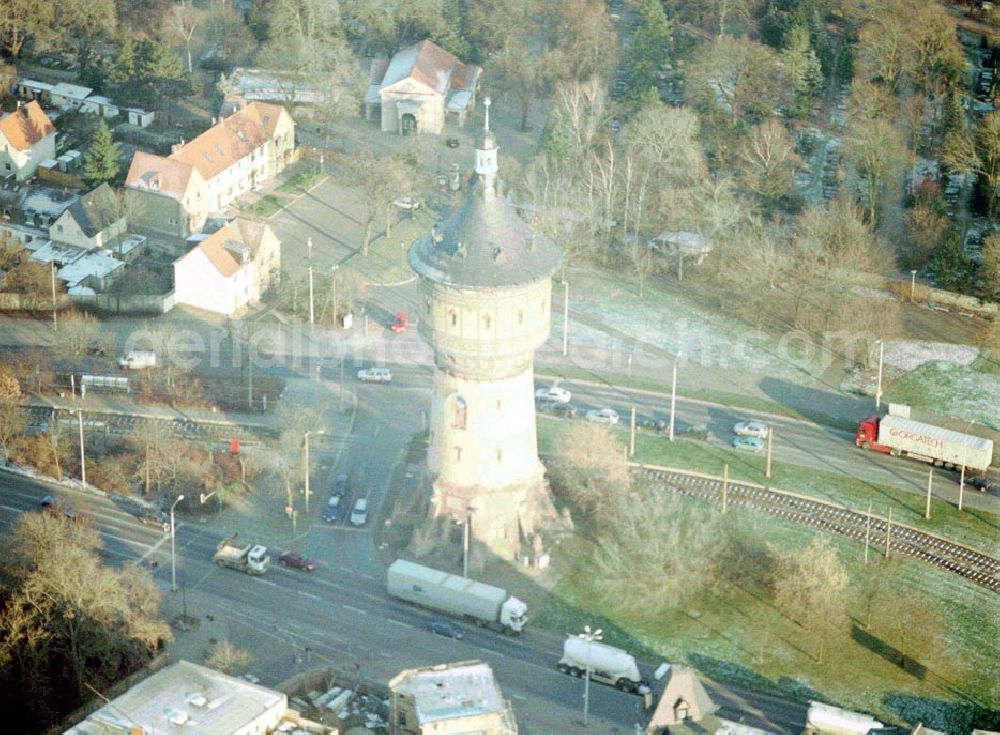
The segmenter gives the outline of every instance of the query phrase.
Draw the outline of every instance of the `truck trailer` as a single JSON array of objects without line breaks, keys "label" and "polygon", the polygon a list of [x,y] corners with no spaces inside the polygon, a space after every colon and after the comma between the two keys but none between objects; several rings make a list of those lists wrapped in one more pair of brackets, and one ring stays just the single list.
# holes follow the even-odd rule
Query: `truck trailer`
[{"label": "truck trailer", "polygon": [[873,416],[859,422],[855,439],[856,446],[897,456],[904,455],[940,466],[954,468],[964,467],[984,473],[992,462],[994,441],[893,415],[881,417]]},{"label": "truck trailer", "polygon": [[224,540],[217,545],[217,550],[213,558],[214,562],[221,567],[235,569],[255,576],[265,574],[270,560],[267,547],[259,544],[252,544],[240,545],[235,542],[235,536]]},{"label": "truck trailer", "polygon": [[481,626],[499,630],[511,635],[520,633],[526,623],[527,605],[503,589],[485,584],[462,576],[447,573],[404,560],[396,560],[388,569],[388,594],[405,601],[454,616],[468,619]]},{"label": "truck trailer", "polygon": [[846,710],[814,701],[810,705],[807,716],[807,723],[803,735],[866,735],[872,730],[882,729],[884,725],[869,715]]},{"label": "truck trailer", "polygon": [[625,651],[599,642],[592,642],[576,636],[569,636],[564,642],[563,655],[556,667],[561,671],[577,677],[583,677],[589,668],[591,680],[608,684],[626,692],[644,694],[649,691],[648,683],[641,678],[634,657]]}]

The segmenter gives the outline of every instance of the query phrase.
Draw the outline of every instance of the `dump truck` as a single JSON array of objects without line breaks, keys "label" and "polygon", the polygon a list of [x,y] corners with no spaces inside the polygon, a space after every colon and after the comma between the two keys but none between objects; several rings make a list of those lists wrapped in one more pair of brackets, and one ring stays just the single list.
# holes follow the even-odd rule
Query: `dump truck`
[{"label": "dump truck", "polygon": [[243,545],[237,542],[235,536],[219,542],[213,561],[221,567],[239,570],[251,575],[265,575],[270,559],[267,547],[259,544],[247,544]]},{"label": "dump truck", "polygon": [[962,433],[892,414],[883,417],[873,416],[859,422],[855,439],[856,446],[897,456],[903,455],[943,467],[958,468],[963,466],[968,469],[985,472],[992,462],[994,441],[976,436]]},{"label": "dump truck", "polygon": [[608,684],[626,692],[644,694],[649,691],[649,684],[641,678],[635,658],[624,650],[609,645],[575,636],[569,636],[564,642],[563,655],[557,665],[558,669],[564,673],[579,677],[585,676],[588,669],[592,680]]},{"label": "dump truck", "polygon": [[447,573],[404,560],[397,560],[388,568],[388,593],[395,597],[426,608],[469,620],[480,626],[498,630],[510,635],[519,634],[526,623],[527,605],[503,589],[482,583],[462,576]]}]

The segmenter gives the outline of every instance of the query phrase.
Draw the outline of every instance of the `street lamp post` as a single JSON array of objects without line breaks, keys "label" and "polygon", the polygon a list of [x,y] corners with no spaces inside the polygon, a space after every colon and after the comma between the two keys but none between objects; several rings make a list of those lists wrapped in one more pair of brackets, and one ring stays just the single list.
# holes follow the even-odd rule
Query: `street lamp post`
[{"label": "street lamp post", "polygon": [[170,509],[170,524],[171,546],[171,588],[172,592],[177,592],[176,575],[175,533],[175,511],[176,505],[184,499],[184,495],[180,494],[175,500]]},{"label": "street lamp post", "polygon": [[563,336],[562,355],[567,357],[568,349],[568,300],[569,284],[567,280],[563,280],[562,283],[564,287],[564,303]]},{"label": "street lamp post", "polygon": [[876,391],[876,411],[879,411],[881,403],[884,354],[884,341],[880,339],[875,342],[879,345],[879,356],[878,371]]},{"label": "street lamp post", "polygon": [[331,267],[332,277],[333,299],[333,316],[334,324],[337,325],[338,299],[338,272],[340,267],[339,264],[335,264]]},{"label": "street lamp post", "polygon": [[911,287],[910,300],[912,304],[915,300],[915,277],[917,272],[916,268],[911,271]]},{"label": "street lamp post", "polygon": [[679,351],[673,363],[672,376],[672,383],[669,428],[669,441],[674,441],[675,417],[676,395],[677,369],[677,363],[681,356]]},{"label": "street lamp post", "polygon": [[79,422],[80,457],[81,465],[81,482],[85,487],[87,483],[86,478],[85,449],[84,434],[82,415],[82,409],[77,411]]},{"label": "street lamp post", "polygon": [[467,512],[463,531],[463,576],[468,578],[468,560],[470,540],[470,529],[472,509],[471,507],[467,507],[466,512]]},{"label": "street lamp post", "polygon": [[315,431],[307,431],[304,435],[304,446],[305,454],[304,461],[305,467],[304,471],[305,489],[304,495],[305,497],[305,511],[309,512],[309,499],[311,494],[310,485],[310,470],[309,447],[309,436],[312,434],[322,435],[326,433],[325,430],[317,430]]},{"label": "street lamp post", "polygon": [[310,236],[307,240],[308,255],[309,303],[309,321],[311,331],[314,327],[314,298],[313,275],[313,270],[311,262],[311,258],[313,242]]},{"label": "street lamp post", "polygon": [[217,514],[221,516],[221,496],[219,493],[219,489],[208,494],[201,493],[199,497],[202,506],[207,500],[213,496],[217,496]]},{"label": "street lamp post", "polygon": [[56,288],[55,277],[56,275],[55,262],[51,261],[50,265],[51,277],[51,286],[52,308],[53,328],[57,330],[58,329],[56,296]]},{"label": "street lamp post", "polygon": [[598,628],[592,631],[589,625],[586,625],[583,633],[578,634],[578,637],[587,641],[587,660],[585,666],[585,681],[584,698],[583,721],[584,726],[588,726],[589,700],[589,686],[591,666],[591,649],[593,641],[600,641],[602,638],[602,630]]}]

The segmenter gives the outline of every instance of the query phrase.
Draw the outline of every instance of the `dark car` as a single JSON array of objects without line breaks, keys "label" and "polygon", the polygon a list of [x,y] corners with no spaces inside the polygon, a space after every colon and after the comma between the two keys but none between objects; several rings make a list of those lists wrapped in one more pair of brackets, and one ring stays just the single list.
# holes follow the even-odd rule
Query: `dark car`
[{"label": "dark car", "polygon": [[333,523],[340,519],[342,514],[342,495],[332,495],[328,501],[327,505],[324,509],[322,516],[323,520],[328,523]]},{"label": "dark car", "polygon": [[537,410],[540,412],[553,414],[555,416],[565,418],[572,418],[577,415],[577,411],[576,407],[568,403],[551,400],[542,400],[537,403]]},{"label": "dark car", "polygon": [[982,492],[988,492],[997,487],[997,483],[988,477],[972,477],[967,482],[968,485],[977,489]]},{"label": "dark car", "polygon": [[278,556],[278,561],[285,566],[307,571],[313,571],[317,568],[314,561],[297,551],[287,551]]},{"label": "dark car", "polygon": [[54,497],[50,495],[45,495],[41,500],[40,504],[41,508],[46,509],[50,508],[57,503]]},{"label": "dark car", "polygon": [[142,525],[159,528],[165,533],[169,533],[170,527],[169,516],[162,511],[153,511],[155,512],[144,513],[137,518]]},{"label": "dark car", "polygon": [[458,625],[446,620],[436,619],[432,619],[424,626],[427,630],[436,634],[446,637],[458,639],[463,639],[463,629]]},{"label": "dark car", "polygon": [[707,441],[709,437],[709,432],[706,426],[686,426],[681,432],[681,436],[689,439],[693,439],[701,441]]},{"label": "dark car", "polygon": [[343,473],[337,475],[332,492],[333,495],[340,496],[346,495],[348,491],[348,475]]}]

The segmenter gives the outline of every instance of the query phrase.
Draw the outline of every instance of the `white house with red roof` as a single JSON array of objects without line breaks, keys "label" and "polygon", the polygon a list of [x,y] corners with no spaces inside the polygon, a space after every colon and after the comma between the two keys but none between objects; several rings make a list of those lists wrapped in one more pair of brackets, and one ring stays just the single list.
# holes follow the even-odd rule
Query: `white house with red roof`
[{"label": "white house with red roof", "polygon": [[33,176],[42,161],[56,158],[56,129],[37,101],[31,101],[0,119],[0,177],[14,176],[17,181],[22,181]]},{"label": "white house with red roof", "polygon": [[177,304],[184,304],[207,311],[228,315],[236,314],[249,304],[257,302],[280,270],[280,241],[266,223],[237,219],[199,241],[189,252],[174,262],[175,299]]},{"label": "white house with red roof", "polygon": [[201,228],[208,214],[222,211],[240,196],[256,188],[279,173],[292,159],[295,146],[294,121],[282,106],[252,101],[228,117],[222,119],[192,141],[175,145],[169,158],[136,152],[125,183],[126,188],[138,192],[141,202],[137,222],[154,230],[182,237]]},{"label": "white house with red roof", "polygon": [[390,59],[373,59],[369,74],[369,86],[365,99],[365,116],[371,121],[380,109],[381,130],[403,134],[414,132],[440,134],[447,121],[463,126],[467,115],[475,109],[476,97],[482,74],[481,67],[463,63],[450,53],[427,39],[401,50]]}]

